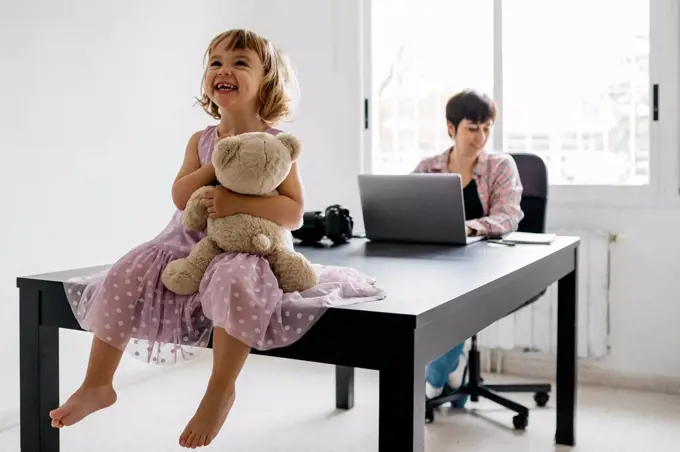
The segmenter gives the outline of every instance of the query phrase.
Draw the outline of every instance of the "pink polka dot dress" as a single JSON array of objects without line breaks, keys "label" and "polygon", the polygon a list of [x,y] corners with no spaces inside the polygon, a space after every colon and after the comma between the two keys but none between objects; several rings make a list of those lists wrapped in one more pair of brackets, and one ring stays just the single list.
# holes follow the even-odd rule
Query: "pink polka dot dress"
[{"label": "pink polka dot dress", "polygon": [[[213,327],[222,327],[232,336],[258,350],[265,350],[290,345],[302,337],[330,306],[384,299],[385,293],[374,285],[373,279],[351,268],[326,266],[313,263],[321,282],[305,292],[283,293],[266,259],[255,255],[236,253],[222,253],[214,259],[208,268],[197,293],[189,296],[178,295],[166,289],[161,280],[162,271],[170,261],[187,256],[194,245],[204,237],[204,232],[188,231],[182,224],[183,211],[176,211],[166,228],[155,238],[132,249],[104,273],[66,282],[65,291],[71,307],[82,328],[95,334],[98,338],[147,362],[164,364],[192,358],[196,347],[206,347]],[[199,157],[203,164],[209,162],[217,135],[217,127],[208,126],[199,140]],[[279,133],[274,128],[269,133]]]}]

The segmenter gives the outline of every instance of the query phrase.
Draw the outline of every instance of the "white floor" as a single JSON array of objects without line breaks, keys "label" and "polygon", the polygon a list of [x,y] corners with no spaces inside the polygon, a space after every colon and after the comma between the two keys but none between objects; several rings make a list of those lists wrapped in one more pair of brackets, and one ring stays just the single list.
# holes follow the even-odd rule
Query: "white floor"
[{"label": "white floor", "polygon": [[[239,382],[236,404],[217,441],[206,450],[257,452],[263,451],[358,452],[377,451],[378,376],[376,372],[357,370],[356,403],[354,410],[344,412],[334,411],[334,375],[332,366],[251,356]],[[565,451],[592,452],[615,451],[672,452],[680,450],[680,396],[636,392],[597,387],[580,387],[578,417],[577,448],[555,447],[553,441],[555,417],[553,400],[545,409],[532,409],[528,431],[519,433],[512,430],[512,413],[487,401],[468,405],[467,412],[450,413],[445,410],[437,414],[435,423],[426,427],[426,451]],[[211,363],[204,361],[121,390],[118,403],[108,410],[95,414],[78,425],[62,431],[61,452],[119,452],[180,451],[176,439],[197,406]],[[0,452],[19,452],[19,429],[15,428],[0,434]],[[531,404],[532,395],[519,395],[517,401]],[[63,388],[65,398],[71,388]]]}]

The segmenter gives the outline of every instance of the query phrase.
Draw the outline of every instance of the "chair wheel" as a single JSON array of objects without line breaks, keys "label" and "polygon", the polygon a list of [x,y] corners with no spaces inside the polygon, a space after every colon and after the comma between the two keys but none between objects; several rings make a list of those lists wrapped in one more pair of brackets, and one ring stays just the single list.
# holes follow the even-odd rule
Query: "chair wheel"
[{"label": "chair wheel", "polygon": [[515,429],[520,430],[525,430],[528,425],[528,417],[526,416],[521,415],[517,415],[513,417],[513,424]]},{"label": "chair wheel", "polygon": [[549,395],[550,394],[542,392],[544,393],[536,393],[534,397],[534,399],[536,403],[539,407],[545,407],[547,404],[549,400]]},{"label": "chair wheel", "polygon": [[428,423],[432,423],[434,420],[434,409],[429,407],[426,407],[425,414],[425,422]]}]

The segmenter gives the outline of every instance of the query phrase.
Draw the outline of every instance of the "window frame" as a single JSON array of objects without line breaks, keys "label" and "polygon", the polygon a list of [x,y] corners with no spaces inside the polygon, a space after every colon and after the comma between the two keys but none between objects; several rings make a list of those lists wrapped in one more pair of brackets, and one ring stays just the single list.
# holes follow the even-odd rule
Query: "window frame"
[{"label": "window frame", "polygon": [[[594,207],[631,207],[665,205],[669,203],[680,205],[680,116],[680,82],[676,79],[680,69],[680,3],[676,0],[650,0],[650,93],[654,84],[659,85],[659,120],[650,122],[650,152],[649,183],[645,185],[558,185],[550,184],[549,195],[551,205],[567,205]],[[372,173],[374,125],[378,125],[377,109],[371,107],[375,105],[371,85],[371,56],[374,51],[371,40],[372,14],[372,0],[362,0],[362,87],[368,113],[368,127],[364,127],[364,136],[361,160],[361,172]],[[502,4],[503,0],[492,0],[493,5],[494,51],[494,99],[498,105],[500,114],[493,130],[493,143],[502,143],[503,127]]]}]

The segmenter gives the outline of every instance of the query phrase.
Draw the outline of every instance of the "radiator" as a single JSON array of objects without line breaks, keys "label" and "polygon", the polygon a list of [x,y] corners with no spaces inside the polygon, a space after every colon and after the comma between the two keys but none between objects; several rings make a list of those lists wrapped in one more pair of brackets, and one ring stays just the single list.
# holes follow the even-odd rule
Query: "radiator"
[{"label": "radiator", "polygon": [[[578,284],[578,358],[601,359],[609,353],[609,328],[610,244],[614,241],[611,233],[594,230],[576,229],[578,230],[552,230],[558,235],[580,236]],[[504,318],[486,328],[478,334],[478,344],[481,348],[492,349],[509,349],[550,353],[556,353],[557,321],[557,282],[549,287],[544,295],[531,305]]]}]

